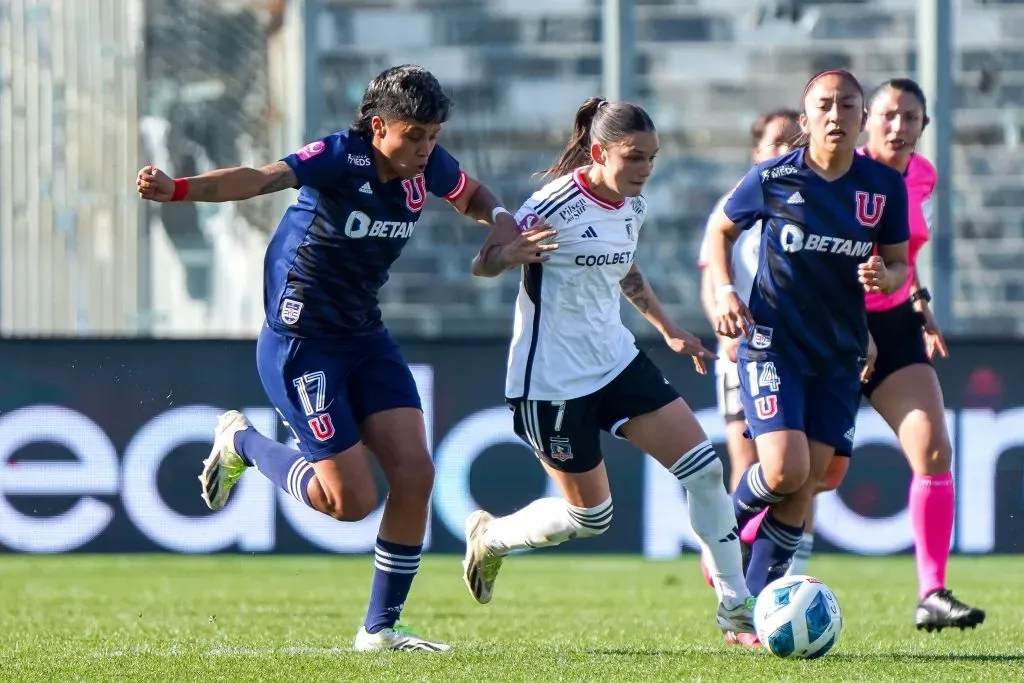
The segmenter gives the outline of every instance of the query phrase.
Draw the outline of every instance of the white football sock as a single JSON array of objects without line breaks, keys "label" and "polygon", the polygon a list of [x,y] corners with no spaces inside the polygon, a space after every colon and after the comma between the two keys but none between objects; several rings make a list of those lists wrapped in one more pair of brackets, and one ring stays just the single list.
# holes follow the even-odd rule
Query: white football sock
[{"label": "white football sock", "polygon": [[574,538],[585,538],[599,535],[610,527],[613,509],[611,498],[593,508],[582,508],[570,505],[564,499],[551,497],[537,500],[511,515],[494,519],[488,526],[483,538],[489,549],[496,554],[504,555],[514,550],[555,546]]},{"label": "white football sock", "polygon": [[744,602],[749,595],[742,569],[742,559],[735,513],[731,499],[724,487],[722,464],[711,443],[706,440],[685,454],[669,469],[686,489],[691,525],[710,558],[709,566],[719,599],[728,609]]}]

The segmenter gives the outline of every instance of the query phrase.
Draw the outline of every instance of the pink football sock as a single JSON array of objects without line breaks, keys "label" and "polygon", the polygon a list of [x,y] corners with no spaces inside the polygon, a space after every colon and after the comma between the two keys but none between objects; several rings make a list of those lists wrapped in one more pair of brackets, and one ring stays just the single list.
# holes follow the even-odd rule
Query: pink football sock
[{"label": "pink football sock", "polygon": [[921,599],[932,591],[945,587],[945,578],[954,519],[955,500],[952,473],[936,475],[914,475],[909,492],[909,507],[915,542],[916,561],[919,581],[919,591]]},{"label": "pink football sock", "polygon": [[741,540],[748,545],[752,545],[756,537],[761,524],[769,509],[766,508],[749,520],[741,531],[740,536]]}]

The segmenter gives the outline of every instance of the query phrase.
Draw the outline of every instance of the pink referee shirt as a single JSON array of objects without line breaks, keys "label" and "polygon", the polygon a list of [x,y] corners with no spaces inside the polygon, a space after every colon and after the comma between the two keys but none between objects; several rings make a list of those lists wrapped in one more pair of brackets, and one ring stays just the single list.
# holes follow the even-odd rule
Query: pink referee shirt
[{"label": "pink referee shirt", "polygon": [[[909,298],[919,252],[930,236],[933,211],[932,196],[937,180],[937,173],[933,165],[925,158],[917,154],[913,154],[904,177],[908,192],[909,224],[910,229],[908,275],[906,282],[892,294],[866,293],[866,309],[870,312],[886,311],[904,303]],[[866,154],[866,148],[858,148],[858,153]]]}]

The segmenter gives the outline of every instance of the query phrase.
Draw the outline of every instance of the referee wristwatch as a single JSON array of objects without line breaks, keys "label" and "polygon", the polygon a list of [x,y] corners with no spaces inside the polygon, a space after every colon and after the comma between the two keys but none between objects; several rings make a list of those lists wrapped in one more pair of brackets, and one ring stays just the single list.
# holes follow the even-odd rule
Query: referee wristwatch
[{"label": "referee wristwatch", "polygon": [[932,296],[927,288],[921,288],[916,291],[910,296],[909,300],[911,304],[915,304],[919,301],[923,301],[925,303],[930,303],[932,300]]}]

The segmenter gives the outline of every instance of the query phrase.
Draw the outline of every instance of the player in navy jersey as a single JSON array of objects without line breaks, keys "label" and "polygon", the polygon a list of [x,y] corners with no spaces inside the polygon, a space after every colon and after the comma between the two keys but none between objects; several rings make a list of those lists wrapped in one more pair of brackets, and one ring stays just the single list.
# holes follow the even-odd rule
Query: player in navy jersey
[{"label": "player in navy jersey", "polygon": [[[258,433],[237,410],[221,416],[212,450],[201,475],[202,495],[210,509],[221,509],[241,475],[251,466],[312,509],[343,521],[361,521],[377,508],[377,492],[364,445],[372,450],[390,486],[375,549],[375,569],[367,617],[355,640],[356,650],[448,650],[449,646],[415,637],[397,623],[419,563],[434,473],[425,434],[420,398],[411,371],[381,321],[377,292],[387,279],[389,269],[413,233],[428,193],[447,199],[459,213],[517,235],[516,223],[491,192],[460,169],[457,160],[436,142],[452,104],[433,75],[418,66],[406,65],[385,70],[368,85],[353,126],[311,143],[281,160],[263,167],[219,169],[191,178],[173,179],[149,165],[137,176],[140,196],[155,201],[236,201],[290,188],[299,188],[298,200],[288,208],[268,246],[264,266],[265,323],[257,341],[257,366],[266,394],[298,442],[298,452]],[[541,259],[536,248],[505,253],[510,263],[529,263]]]},{"label": "player in navy jersey", "polygon": [[[892,292],[907,278],[909,232],[906,188],[899,172],[854,151],[865,121],[863,89],[851,73],[835,70],[813,76],[803,92],[800,125],[808,140],[807,146],[754,166],[739,183],[708,230],[708,263],[716,288],[718,334],[741,338],[739,356],[742,405],[760,459],[742,476],[733,498],[740,528],[765,507],[770,507],[751,547],[746,577],[751,594],[758,595],[774,573],[784,571],[796,549],[816,490],[835,452],[848,453],[852,448],[869,338],[863,292]],[[736,293],[729,266],[733,241],[759,219],[763,229],[760,260],[748,307]]]},{"label": "player in navy jersey", "polygon": [[640,192],[652,172],[659,142],[651,117],[637,105],[593,97],[578,109],[570,142],[548,174],[553,180],[533,195],[515,215],[524,235],[504,237],[494,229],[472,265],[475,275],[496,277],[510,267],[502,255],[506,249],[528,248],[538,235],[553,237],[545,261],[522,268],[505,390],[515,431],[534,452],[562,495],[542,498],[508,516],[496,518],[484,510],[475,511],[466,521],[467,550],[463,578],[475,600],[488,603],[503,559],[515,550],[555,546],[571,540],[598,537],[611,526],[613,511],[611,487],[599,444],[602,430],[632,443],[671,472],[686,489],[692,527],[714,562],[718,626],[732,643],[736,633],[753,634],[752,597],[746,587],[734,511],[723,485],[723,465],[691,409],[638,346],[619,313],[623,296],[630,301],[675,352],[692,356],[699,372],[706,372],[704,359],[715,358],[696,337],[679,328],[666,314],[634,258],[648,203]]}]

